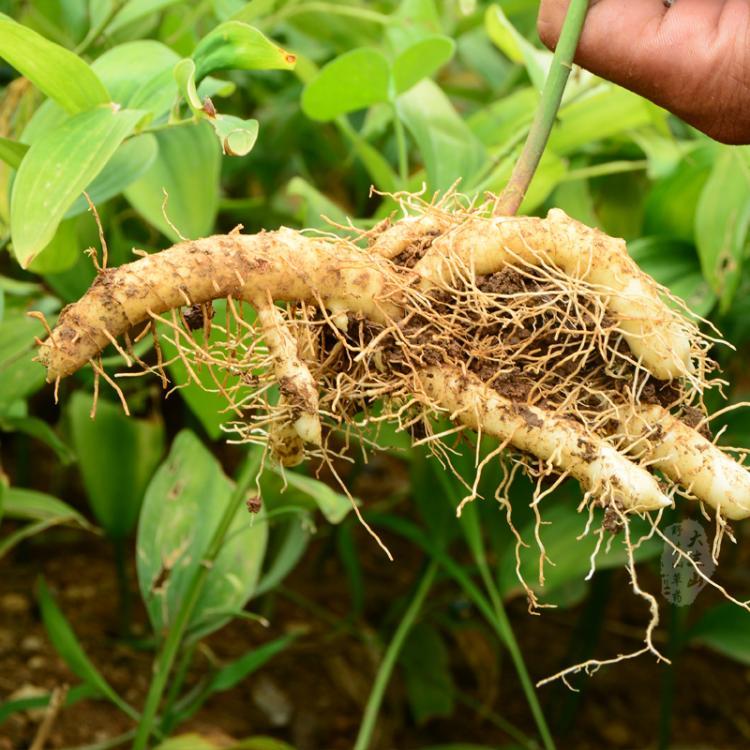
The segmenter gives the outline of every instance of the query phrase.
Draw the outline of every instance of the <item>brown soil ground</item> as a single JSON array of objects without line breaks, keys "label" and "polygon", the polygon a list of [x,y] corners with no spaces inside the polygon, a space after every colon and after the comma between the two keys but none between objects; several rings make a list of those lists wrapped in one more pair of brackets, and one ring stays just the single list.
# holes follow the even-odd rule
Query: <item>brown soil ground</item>
[{"label": "brown soil ground", "polygon": [[[194,682],[212,661],[225,662],[278,635],[302,627],[306,631],[295,644],[239,686],[210,700],[181,731],[197,731],[235,739],[264,733],[287,741],[300,750],[343,750],[352,746],[381,651],[376,636],[393,601],[410,590],[422,560],[419,552],[393,536],[384,537],[397,559],[389,565],[372,539],[359,528],[354,532],[366,583],[366,606],[362,617],[352,620],[350,592],[329,529],[321,522],[319,535],[282,589],[254,604],[272,623],[268,630],[253,622],[235,621],[211,637],[197,656],[189,679]],[[46,689],[77,681],[49,645],[33,596],[34,582],[41,573],[46,579],[90,657],[111,684],[133,705],[141,704],[149,683],[150,654],[117,642],[116,584],[109,546],[91,535],[67,530],[54,530],[32,540],[3,562],[0,578],[0,700],[28,686]],[[432,595],[438,609],[457,613],[448,634],[454,679],[465,701],[451,718],[416,726],[410,716],[401,680],[393,679],[379,721],[374,750],[415,750],[439,744],[473,743],[496,748],[508,744],[509,737],[477,709],[488,708],[533,736],[533,724],[511,665],[477,614],[449,582],[441,582]],[[584,691],[573,695],[558,685],[541,689],[540,697],[551,720],[570,724],[566,732],[558,731],[558,748],[656,748],[659,718],[659,687],[666,668],[645,657],[604,670],[581,683]],[[750,669],[705,650],[691,647],[675,666],[674,748],[750,748]],[[568,610],[545,610],[541,616],[528,615],[524,600],[510,604],[511,618],[533,678],[540,679],[567,665],[569,641],[585,605]],[[128,730],[132,723],[107,702],[86,700],[61,711],[46,747],[60,748],[98,742]],[[611,655],[637,649],[647,617],[643,603],[631,596],[625,574],[617,571],[606,584],[612,588],[597,654]],[[37,717],[19,713],[0,726],[0,750],[29,748],[39,723]],[[749,590],[750,537],[740,541],[723,567],[724,583],[734,591]],[[376,480],[381,486],[407,481],[391,463]],[[712,592],[704,591],[693,609],[700,611],[720,600]],[[145,615],[136,613],[137,627],[145,633]],[[659,581],[643,574],[654,591]]]}]

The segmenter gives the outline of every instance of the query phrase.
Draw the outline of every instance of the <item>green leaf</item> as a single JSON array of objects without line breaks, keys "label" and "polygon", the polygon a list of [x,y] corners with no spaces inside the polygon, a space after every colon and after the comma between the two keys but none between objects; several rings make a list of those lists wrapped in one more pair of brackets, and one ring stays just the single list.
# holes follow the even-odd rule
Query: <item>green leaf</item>
[{"label": "green leaf", "polygon": [[370,107],[374,104],[389,101],[390,66],[384,55],[377,49],[364,47],[344,53],[323,67],[314,79],[308,83],[302,94],[301,105],[303,112],[313,120],[330,121],[343,114]]},{"label": "green leaf", "polygon": [[0,136],[0,159],[13,169],[17,169],[20,165],[29,147],[25,144]]},{"label": "green leaf", "polygon": [[458,179],[469,181],[486,161],[486,155],[483,147],[457,112],[448,98],[436,84],[429,80],[424,80],[397,99],[398,114],[402,119],[416,142],[427,170],[428,190],[445,190]]},{"label": "green leaf", "polygon": [[[521,575],[532,590],[544,593],[545,602],[562,604],[566,593],[564,589],[567,584],[583,581],[591,569],[591,557],[596,548],[598,537],[592,532],[580,538],[586,527],[589,516],[564,502],[542,510],[544,524],[539,531],[549,562],[544,566],[545,582],[543,587],[539,580],[539,549],[535,540],[535,523],[530,523],[520,530],[521,536],[529,545],[519,550]],[[645,539],[649,533],[648,523],[634,517],[630,523],[631,535],[634,545],[642,536],[645,540],[635,548],[634,555],[636,562],[655,557],[661,554],[663,545],[657,538]],[[522,588],[516,573],[516,545],[509,545],[498,565],[500,589],[505,596],[522,593]],[[626,563],[628,554],[622,535],[612,538],[611,545],[603,544],[596,557],[596,570],[618,567]]]},{"label": "green leaf", "polygon": [[75,675],[103,695],[133,718],[137,718],[137,714],[127,705],[111,687],[88,658],[64,615],[58,607],[43,579],[40,578],[37,589],[38,599],[43,621],[49,637],[55,649]]},{"label": "green leaf", "polygon": [[103,84],[89,66],[78,56],[66,49],[49,41],[34,31],[18,23],[6,15],[0,13],[0,55],[45,94],[55,101],[69,113],[78,113],[109,102],[110,96]]},{"label": "green leaf", "polygon": [[107,106],[80,113],[65,121],[60,127],[43,133],[32,145],[21,164],[14,182],[11,200],[11,227],[14,252],[21,265],[26,267],[52,238],[61,219],[77,197],[105,166],[122,142],[131,132],[144,113],[136,110],[115,111]]},{"label": "green leaf", "polygon": [[[316,479],[294,471],[284,471],[284,477],[290,488],[295,489],[294,499],[300,498],[306,507],[313,507],[309,500],[321,511],[328,522],[334,524],[341,523],[352,509],[352,501],[344,495],[333,490],[326,484]],[[275,473],[280,476],[280,469],[274,469]]]},{"label": "green leaf", "polygon": [[44,368],[38,363],[33,361],[35,354],[35,337],[43,333],[40,323],[23,315],[8,313],[0,324],[0,415],[5,415],[13,404],[39,389],[45,382]]},{"label": "green leaf", "polygon": [[156,133],[159,149],[159,154],[149,170],[139,179],[130,185],[124,192],[131,205],[148,221],[172,241],[179,241],[180,237],[170,225],[162,212],[165,190],[168,196],[166,212],[172,223],[182,235],[194,238],[209,235],[214,225],[218,204],[221,153],[210,127],[206,122],[195,125],[186,125]]},{"label": "green leaf", "polygon": [[695,234],[698,253],[705,278],[719,297],[721,311],[725,313],[729,309],[740,281],[743,261],[748,242],[748,233],[750,229],[750,150],[746,147],[739,148],[723,147],[699,198],[695,220]]},{"label": "green leaf", "polygon": [[48,494],[28,489],[13,487],[8,487],[4,495],[4,512],[6,516],[20,520],[52,522],[56,524],[67,523],[73,521],[85,528],[92,528],[87,520],[77,511],[64,502]]},{"label": "green leaf", "polygon": [[245,156],[251,151],[257,140],[259,128],[258,120],[252,119],[245,120],[231,115],[218,114],[208,119],[221,143],[223,154],[230,156]]},{"label": "green leaf", "polygon": [[192,55],[196,65],[196,80],[199,81],[213,71],[230,69],[243,70],[293,69],[296,62],[296,56],[281,48],[257,29],[240,21],[228,21],[217,26],[198,43]]},{"label": "green leaf", "polygon": [[705,612],[690,631],[689,635],[690,641],[702,644],[715,651],[750,667],[750,612],[743,608],[731,602],[724,602]]},{"label": "green leaf", "polygon": [[455,689],[450,671],[448,652],[438,630],[424,623],[417,623],[410,632],[398,658],[403,672],[405,687],[411,711],[417,724],[423,724],[432,719],[441,717],[446,718],[453,714],[454,707],[453,694]]},{"label": "green leaf", "polygon": [[[171,626],[184,598],[188,586],[203,560],[215,529],[231,497],[233,484],[223,473],[219,464],[193,433],[183,430],[174,441],[169,456],[156,473],[147,490],[139,522],[137,541],[137,565],[139,585],[155,632],[161,635]],[[264,556],[268,532],[264,511],[251,515],[243,507],[234,519],[221,551],[211,566],[208,578],[188,627],[191,638],[200,638],[220,627],[229,619],[228,611],[241,609],[254,593]]]},{"label": "green leaf", "polygon": [[187,58],[179,61],[174,67],[173,74],[179,91],[194,113],[203,110],[203,102],[198,94],[195,79],[196,66],[194,60]]},{"label": "green leaf", "polygon": [[107,33],[111,35],[128,26],[144,18],[144,17],[153,15],[170,6],[177,4],[178,0],[129,0],[116,15],[112,21],[106,28]]},{"label": "green leaf", "polygon": [[452,59],[455,49],[455,44],[451,38],[440,35],[435,35],[423,39],[415,43],[399,54],[394,61],[392,72],[396,93],[400,94],[406,91],[423,79],[431,76]]},{"label": "green leaf", "polygon": [[549,148],[559,155],[569,154],[596,141],[601,141],[627,131],[650,123],[652,119],[651,105],[641,97],[620,87],[604,83],[560,108],[549,142]]},{"label": "green leaf", "polygon": [[0,429],[4,431],[14,431],[26,434],[44,443],[55,452],[59,461],[64,465],[69,465],[75,461],[75,456],[71,449],[61,440],[51,426],[41,418],[26,416],[0,416]]},{"label": "green leaf", "polygon": [[[132,137],[122,143],[98,176],[86,187],[86,192],[94,205],[98,205],[121,193],[128,186],[147,172],[158,156],[158,145],[156,137],[152,134],[148,133]],[[65,214],[66,218],[79,215],[89,210],[89,205],[84,196],[80,195]]]},{"label": "green leaf", "polygon": [[128,535],[134,527],[146,486],[162,456],[164,445],[164,430],[161,423],[126,416],[120,405],[99,398],[95,420],[90,418],[91,398],[79,391],[73,395],[68,408],[74,449],[77,453],[83,481],[94,515],[107,534],[113,538],[122,538]]},{"label": "green leaf", "polygon": [[545,51],[538,50],[525,39],[515,28],[506,16],[499,5],[488,6],[485,16],[485,27],[490,38],[500,51],[514,63],[524,65],[534,86],[538,91],[542,90],[551,61],[552,55]]},{"label": "green leaf", "polygon": [[[171,71],[175,64],[180,58],[172,49],[155,40],[144,39],[124,43],[107,50],[94,61],[92,68],[105,83],[114,101],[125,107],[136,109],[149,109],[142,100],[136,106],[132,101],[139,96],[139,92],[164,71]],[[171,88],[168,107],[174,99],[176,94],[174,83],[170,78]]]},{"label": "green leaf", "polygon": [[[37,708],[44,708],[49,705],[53,695],[51,692],[46,694],[27,698],[21,698],[4,702],[0,704],[0,724],[7,720],[12,714]],[[99,691],[86,684],[80,684],[72,687],[67,693],[64,705],[68,706],[72,705],[81,700],[99,697]]]}]

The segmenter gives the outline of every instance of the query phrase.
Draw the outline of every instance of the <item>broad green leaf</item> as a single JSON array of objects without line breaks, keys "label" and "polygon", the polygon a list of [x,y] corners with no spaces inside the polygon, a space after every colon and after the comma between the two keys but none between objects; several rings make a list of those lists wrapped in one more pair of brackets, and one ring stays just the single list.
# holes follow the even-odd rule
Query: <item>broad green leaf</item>
[{"label": "broad green leaf", "polygon": [[89,659],[78,640],[70,625],[49,591],[44,580],[40,578],[37,590],[39,604],[43,621],[48,635],[55,649],[75,675],[102,694],[132,717],[135,713],[116,693]]},{"label": "broad green leaf", "polygon": [[159,154],[149,170],[124,191],[128,200],[141,215],[172,241],[177,241],[181,238],[170,225],[162,211],[165,190],[169,198],[165,210],[171,222],[182,235],[191,238],[196,238],[210,234],[214,224],[218,204],[221,151],[209,125],[204,122],[194,125],[186,125],[156,133],[159,149]]},{"label": "broad green leaf", "polygon": [[699,261],[693,245],[665,237],[649,237],[633,241],[628,246],[630,254],[642,269],[660,283],[666,286],[676,295],[684,300],[690,310],[700,316],[706,316],[716,303],[716,295],[710,288],[701,273]]},{"label": "broad green leaf", "polygon": [[55,101],[68,113],[78,113],[109,102],[110,96],[105,87],[86,62],[70,51],[46,39],[32,30],[18,23],[6,15],[0,13],[0,55],[45,94]]},{"label": "broad green leaf", "polygon": [[160,121],[177,101],[178,90],[172,72],[175,65],[181,58],[172,49],[161,43],[154,40],[137,40],[119,45],[101,55],[92,65],[112,93],[113,99],[125,107],[143,110],[150,113],[155,121]]},{"label": "broad green leaf", "polygon": [[6,414],[12,405],[39,389],[45,383],[45,370],[39,363],[33,361],[35,354],[35,336],[43,336],[43,330],[39,322],[20,314],[7,313],[0,325],[0,414]]},{"label": "broad green leaf", "polygon": [[15,487],[8,487],[4,495],[4,512],[6,516],[20,520],[37,521],[49,521],[58,524],[74,521],[85,528],[91,528],[87,520],[77,511],[64,502],[50,495],[33,490]]},{"label": "broad green leaf", "polygon": [[[147,490],[138,526],[137,547],[137,565],[139,585],[155,632],[162,636],[173,623],[191,580],[201,566],[213,533],[232,495],[233,483],[226,477],[217,461],[192,432],[182,431],[174,441],[169,456],[156,473]],[[268,530],[263,509],[257,514],[249,514],[243,505],[235,517],[219,554],[211,566],[208,579],[193,613],[189,626],[190,638],[199,638],[222,626],[229,618],[226,612],[241,609],[253,595],[264,557]]]},{"label": "broad green leaf", "polygon": [[485,16],[485,27],[490,38],[502,53],[515,63],[524,65],[535,88],[540,92],[543,87],[552,57],[551,53],[538,50],[532,45],[516,30],[499,5],[491,5],[487,10]]},{"label": "broad green leaf", "polygon": [[146,486],[162,456],[164,445],[164,429],[161,423],[126,416],[120,404],[110,402],[100,397],[98,401],[95,420],[90,418],[91,398],[79,391],[73,395],[68,407],[73,445],[78,456],[81,473],[91,507],[99,523],[111,538],[123,538],[131,532],[135,524]]},{"label": "broad green leaf", "polygon": [[[549,562],[544,566],[545,582],[543,586],[539,583],[539,563],[540,551],[535,540],[534,523],[530,524],[520,530],[521,535],[528,545],[520,550],[520,573],[531,589],[544,594],[544,601],[551,603],[562,603],[558,597],[564,594],[563,585],[583,581],[591,569],[591,558],[596,548],[598,537],[592,532],[580,538],[589,519],[587,513],[578,513],[575,507],[562,503],[549,508],[540,508],[545,523],[539,531]],[[509,545],[498,565],[500,589],[505,596],[521,593],[522,588],[516,574],[515,545]],[[622,534],[613,538],[610,544],[602,544],[595,561],[597,570],[621,566],[626,563],[628,554]],[[661,553],[663,545],[658,539],[652,538],[635,547],[634,555],[636,562],[655,557]],[[634,546],[641,536],[646,537],[649,531],[648,523],[636,518],[631,520],[631,536]],[[599,524],[594,523],[592,528],[597,528]]]},{"label": "broad green leaf", "polygon": [[[122,192],[125,188],[143,175],[151,167],[158,155],[158,142],[153,134],[146,133],[130,138],[122,143],[104,168],[87,187],[85,191],[95,206],[103,203]],[[66,213],[66,218],[81,214],[89,210],[89,205],[84,196],[80,195]]]},{"label": "broad green leaf", "polygon": [[196,733],[186,733],[166,740],[155,747],[154,750],[218,750],[218,746],[216,742],[210,740]]},{"label": "broad green leaf", "polygon": [[750,666],[750,612],[743,608],[731,602],[724,602],[705,612],[689,632],[690,641],[700,643],[719,653],[743,664]]},{"label": "broad green leaf", "polygon": [[293,69],[296,62],[296,56],[283,49],[257,29],[241,21],[228,21],[217,26],[198,43],[192,55],[196,65],[196,81],[200,80],[213,71],[230,69],[243,70]]},{"label": "broad green leaf", "polygon": [[61,219],[77,197],[100,172],[143,115],[137,110],[115,111],[106,105],[78,114],[65,121],[60,127],[43,133],[32,145],[19,168],[14,182],[11,200],[11,227],[14,252],[21,265],[26,267],[52,238]]},{"label": "broad green leaf", "polygon": [[412,45],[398,55],[393,63],[392,72],[395,89],[397,94],[405,92],[424,78],[430,77],[435,73],[452,58],[455,50],[455,44],[451,38],[444,36],[436,35],[421,40]]},{"label": "broad green leaf", "polygon": [[408,128],[418,147],[427,172],[429,190],[446,190],[457,180],[469,181],[485,162],[486,155],[483,147],[457,112],[448,98],[436,84],[429,80],[424,80],[397,99],[398,114]]},{"label": "broad green leaf", "polygon": [[453,714],[454,706],[453,695],[455,689],[451,675],[448,651],[438,631],[425,623],[416,623],[410,633],[399,655],[399,659],[410,709],[416,723],[420,725],[432,719],[440,717],[447,718]]},{"label": "broad green leaf", "polygon": [[305,88],[302,95],[301,106],[306,115],[312,119],[320,121],[329,121],[343,114],[370,107],[374,104],[389,101],[390,66],[386,58],[378,49],[364,47],[344,53],[323,67],[318,74]]},{"label": "broad green leaf", "polygon": [[17,169],[20,165],[28,149],[27,145],[4,137],[0,137],[0,159],[12,168]]},{"label": "broad green leaf", "polygon": [[704,276],[719,298],[721,312],[727,312],[740,282],[743,261],[748,244],[748,232],[750,228],[750,151],[747,147],[739,148],[723,147],[699,199],[695,219],[695,238]]}]

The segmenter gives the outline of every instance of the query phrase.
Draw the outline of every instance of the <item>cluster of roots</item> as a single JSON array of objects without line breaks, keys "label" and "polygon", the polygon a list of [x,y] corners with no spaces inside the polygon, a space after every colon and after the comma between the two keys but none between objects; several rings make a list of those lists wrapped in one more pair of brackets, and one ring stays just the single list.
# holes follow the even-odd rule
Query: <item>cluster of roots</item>
[{"label": "cluster of roots", "polygon": [[[474,208],[455,195],[428,203],[412,196],[399,196],[405,217],[364,232],[345,226],[333,235],[285,230],[249,236],[238,233],[190,241],[116,269],[103,269],[87,295],[64,310],[39,353],[55,382],[88,363],[117,390],[127,410],[123,393],[101,364],[101,351],[111,343],[130,368],[122,377],[153,372],[171,391],[191,383],[222,396],[229,441],[262,444],[280,464],[291,467],[311,455],[334,467],[333,457],[380,445],[378,426],[387,423],[409,433],[414,444],[426,444],[448,472],[455,443],[468,438],[476,448],[476,479],[465,484],[467,501],[476,497],[482,468],[499,460],[510,479],[519,468],[537,480],[534,512],[545,495],[570,475],[583,485],[582,508],[604,507],[607,513],[598,533],[627,524],[625,513],[665,508],[676,493],[714,506],[719,530],[727,528],[724,519],[750,516],[750,474],[711,442],[702,398],[707,387],[718,384],[708,352],[715,341],[700,332],[696,319],[629,259],[624,244],[552,211],[547,219],[492,217],[486,206]],[[154,337],[151,352],[139,358],[133,345],[146,335]],[[510,512],[507,479],[497,488],[496,499]],[[188,381],[171,383],[169,366],[178,361]],[[484,435],[498,439],[488,450]]]}]

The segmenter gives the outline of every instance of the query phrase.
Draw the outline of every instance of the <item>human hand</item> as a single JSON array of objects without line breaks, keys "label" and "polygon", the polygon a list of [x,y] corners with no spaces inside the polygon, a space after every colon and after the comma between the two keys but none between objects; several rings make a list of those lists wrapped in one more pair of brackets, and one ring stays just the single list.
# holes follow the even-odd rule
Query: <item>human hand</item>
[{"label": "human hand", "polygon": [[[660,0],[592,0],[575,59],[584,68],[640,94],[669,110],[716,140],[733,144],[750,144],[750,0],[676,0],[669,8]],[[557,42],[570,0],[542,0],[538,21],[539,34],[544,44],[553,49]]]}]

